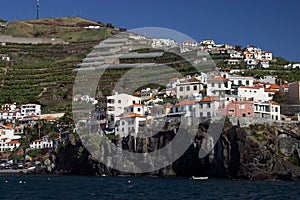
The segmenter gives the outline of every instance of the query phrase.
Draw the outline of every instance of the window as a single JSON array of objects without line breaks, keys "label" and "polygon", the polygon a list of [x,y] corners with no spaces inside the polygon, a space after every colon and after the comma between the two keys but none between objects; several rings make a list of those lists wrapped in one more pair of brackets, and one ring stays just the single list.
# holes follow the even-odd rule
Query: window
[{"label": "window", "polygon": [[118,103],[121,104],[121,100],[118,100]]},{"label": "window", "polygon": [[193,87],[194,91],[198,89],[197,85],[194,85]]},{"label": "window", "polygon": [[114,104],[114,99],[108,99],[108,103],[113,104]]},{"label": "window", "polygon": [[278,108],[276,106],[275,108],[275,112],[278,112]]},{"label": "window", "polygon": [[218,83],[218,88],[221,88],[221,83]]},{"label": "window", "polygon": [[207,117],[211,117],[211,113],[209,112],[207,112]]},{"label": "window", "polygon": [[178,89],[181,91],[183,91],[183,87],[182,86]]},{"label": "window", "polygon": [[229,114],[234,114],[234,109],[230,109],[229,112]]},{"label": "window", "polygon": [[242,81],[240,79],[238,82],[238,85],[242,85]]},{"label": "window", "polygon": [[210,108],[211,107],[209,102],[207,105],[207,108]]},{"label": "window", "polygon": [[139,113],[141,110],[141,108],[136,109],[138,110]]},{"label": "window", "polygon": [[249,85],[249,80],[247,80],[246,83],[246,85]]},{"label": "window", "polygon": [[203,108],[203,104],[200,104],[200,108]]},{"label": "window", "polygon": [[203,117],[203,113],[201,111],[200,113],[200,117]]},{"label": "window", "polygon": [[190,86],[187,86],[186,89],[188,91],[190,91]]},{"label": "window", "polygon": [[214,87],[214,85],[216,84],[212,83],[212,87]]}]

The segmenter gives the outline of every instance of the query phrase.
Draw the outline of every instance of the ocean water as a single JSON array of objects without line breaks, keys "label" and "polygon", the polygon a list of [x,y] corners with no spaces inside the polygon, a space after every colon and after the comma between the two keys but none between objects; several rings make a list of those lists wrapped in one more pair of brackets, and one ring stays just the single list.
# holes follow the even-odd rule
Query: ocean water
[{"label": "ocean water", "polygon": [[191,180],[188,178],[172,178],[138,177],[107,177],[79,176],[43,175],[2,175],[0,177],[0,199],[73,199],[164,199],[254,199],[300,199],[300,182],[286,182],[282,181],[270,182],[261,182],[238,180],[209,179],[207,180]]}]

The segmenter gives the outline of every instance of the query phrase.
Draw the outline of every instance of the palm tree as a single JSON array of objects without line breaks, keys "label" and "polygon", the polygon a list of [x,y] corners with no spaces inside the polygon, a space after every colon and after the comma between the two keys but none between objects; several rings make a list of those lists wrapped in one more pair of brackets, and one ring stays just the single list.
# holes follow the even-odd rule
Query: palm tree
[{"label": "palm tree", "polygon": [[25,128],[24,130],[24,134],[26,134],[21,138],[20,143],[20,145],[18,149],[22,149],[23,151],[23,157],[25,163],[26,151],[29,148],[33,138],[32,135],[31,131],[29,131],[29,128]]}]

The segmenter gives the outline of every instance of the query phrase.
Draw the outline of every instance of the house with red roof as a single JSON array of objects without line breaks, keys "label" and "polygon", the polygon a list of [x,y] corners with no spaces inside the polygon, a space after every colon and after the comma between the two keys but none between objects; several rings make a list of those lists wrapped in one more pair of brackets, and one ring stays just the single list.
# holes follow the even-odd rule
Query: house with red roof
[{"label": "house with red roof", "polygon": [[139,127],[147,125],[146,124],[147,117],[136,113],[129,113],[131,114],[122,115],[124,116],[120,117],[119,125],[116,126],[115,130],[115,134],[120,136],[121,137],[125,137],[129,135],[137,137],[139,129]]},{"label": "house with red roof", "polygon": [[260,85],[256,85],[252,86],[240,86],[238,89],[238,97],[243,98],[246,100],[255,101],[259,101],[263,102],[267,101],[272,100],[273,96],[278,90],[276,89],[272,89],[264,88],[264,86]]},{"label": "house with red roof", "polygon": [[225,94],[230,94],[231,92],[231,85],[232,85],[231,81],[227,78],[226,78],[219,76],[214,76],[209,79],[208,78],[207,85],[207,96],[214,96],[218,97]]},{"label": "house with red roof", "polygon": [[209,119],[218,116],[220,113],[221,115],[222,110],[221,110],[219,98],[212,96],[208,96],[197,102],[197,104],[195,112],[195,117],[199,117],[202,119]]},{"label": "house with red roof", "polygon": [[18,147],[20,144],[17,142],[21,137],[14,134],[14,128],[12,126],[8,125],[7,126],[1,125],[0,128],[0,151],[2,152],[6,150],[8,150],[12,151],[14,147]]}]

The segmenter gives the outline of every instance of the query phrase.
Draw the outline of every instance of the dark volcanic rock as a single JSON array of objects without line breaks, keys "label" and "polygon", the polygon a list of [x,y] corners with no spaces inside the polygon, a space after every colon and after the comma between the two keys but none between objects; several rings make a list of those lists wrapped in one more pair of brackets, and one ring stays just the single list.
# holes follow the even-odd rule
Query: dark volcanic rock
[{"label": "dark volcanic rock", "polygon": [[[203,158],[198,157],[201,145],[206,136],[209,125],[207,122],[199,125],[198,130],[194,142],[181,157],[170,165],[164,168],[145,175],[166,176],[202,176],[251,179],[252,180],[298,180],[300,177],[300,169],[298,166],[300,162],[298,151],[293,144],[299,141],[300,131],[299,126],[287,127],[269,127],[264,125],[250,128],[242,128],[226,123],[223,129],[223,133],[216,143],[213,150]],[[118,175],[126,174],[109,168],[102,164],[92,159],[88,151],[82,145],[79,140],[74,144],[69,143],[61,148],[56,157],[55,170],[61,173],[101,175],[101,174]],[[112,141],[124,149],[133,152],[150,152],[155,151],[169,144],[175,135],[174,125],[170,131],[168,128],[158,134],[150,138],[137,138],[136,140],[132,137],[121,138],[116,138]],[[282,135],[288,135],[289,140],[284,136],[282,140]]]}]

